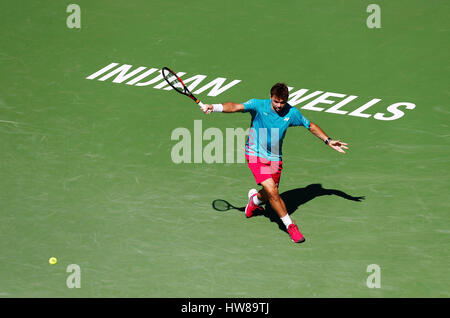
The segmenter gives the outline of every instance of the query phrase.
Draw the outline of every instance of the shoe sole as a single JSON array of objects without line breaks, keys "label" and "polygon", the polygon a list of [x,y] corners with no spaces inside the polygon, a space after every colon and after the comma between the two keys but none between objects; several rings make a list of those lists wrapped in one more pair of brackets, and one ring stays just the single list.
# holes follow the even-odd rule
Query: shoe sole
[{"label": "shoe sole", "polygon": [[247,211],[248,203],[247,205],[244,212],[246,217],[247,218],[249,218],[253,216],[249,216],[247,215]]},{"label": "shoe sole", "polygon": [[304,238],[301,240],[297,241],[297,242],[291,239],[292,242],[297,243],[302,243],[306,241],[306,239]]},{"label": "shoe sole", "polygon": [[249,202],[246,206],[244,211],[246,218],[249,218],[253,216],[251,215],[252,216],[248,216],[247,211],[249,204]]}]

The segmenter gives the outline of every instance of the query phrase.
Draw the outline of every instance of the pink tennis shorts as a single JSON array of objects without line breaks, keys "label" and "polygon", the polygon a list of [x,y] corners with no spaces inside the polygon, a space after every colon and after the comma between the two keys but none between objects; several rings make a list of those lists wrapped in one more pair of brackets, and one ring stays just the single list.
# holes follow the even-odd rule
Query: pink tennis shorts
[{"label": "pink tennis shorts", "polygon": [[282,161],[270,161],[266,159],[255,156],[250,156],[246,154],[245,156],[249,167],[253,174],[257,184],[260,185],[260,183],[267,179],[272,178],[277,186],[279,185],[282,167]]}]

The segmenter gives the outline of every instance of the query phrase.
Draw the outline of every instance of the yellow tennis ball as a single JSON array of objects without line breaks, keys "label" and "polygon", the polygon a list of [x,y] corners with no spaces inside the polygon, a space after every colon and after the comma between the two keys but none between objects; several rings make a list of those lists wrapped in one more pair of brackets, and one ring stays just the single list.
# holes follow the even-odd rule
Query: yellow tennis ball
[{"label": "yellow tennis ball", "polygon": [[53,265],[57,263],[57,259],[54,257],[52,257],[49,259],[49,263],[52,265]]}]

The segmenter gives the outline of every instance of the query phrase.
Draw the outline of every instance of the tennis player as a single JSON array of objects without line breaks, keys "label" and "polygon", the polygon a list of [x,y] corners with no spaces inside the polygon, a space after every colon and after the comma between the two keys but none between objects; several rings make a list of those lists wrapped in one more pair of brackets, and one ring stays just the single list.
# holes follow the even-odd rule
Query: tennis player
[{"label": "tennis player", "polygon": [[338,140],[333,140],[317,125],[311,122],[296,108],[288,104],[289,91],[287,86],[283,83],[276,83],[270,90],[270,99],[252,99],[242,104],[229,102],[221,104],[205,104],[203,111],[208,114],[214,112],[232,113],[237,112],[249,112],[251,116],[251,125],[245,148],[245,154],[247,162],[257,184],[262,186],[262,190],[251,189],[248,193],[248,203],[245,209],[246,218],[252,217],[257,210],[262,210],[262,204],[269,202],[284,224],[292,240],[297,243],[301,243],[306,240],[300,232],[298,227],[292,220],[287,212],[286,206],[279,194],[278,188],[282,169],[282,144],[288,127],[295,126],[303,126],[333,149],[341,153],[345,153],[344,149],[348,149],[347,144]]}]

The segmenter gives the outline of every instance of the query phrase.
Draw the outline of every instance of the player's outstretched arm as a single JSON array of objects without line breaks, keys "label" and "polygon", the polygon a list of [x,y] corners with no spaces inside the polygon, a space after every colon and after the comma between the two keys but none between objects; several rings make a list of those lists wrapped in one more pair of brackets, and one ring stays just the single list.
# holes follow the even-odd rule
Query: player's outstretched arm
[{"label": "player's outstretched arm", "polygon": [[212,112],[222,112],[229,113],[240,112],[244,110],[244,106],[243,104],[228,102],[229,103],[217,104],[205,104],[205,106],[204,113],[208,114]]},{"label": "player's outstretched arm", "polygon": [[344,149],[350,149],[346,146],[349,144],[339,141],[341,140],[334,140],[327,135],[319,126],[311,122],[310,123],[310,127],[309,129],[311,133],[312,133],[323,141],[332,148],[337,151],[343,153],[345,153]]}]

